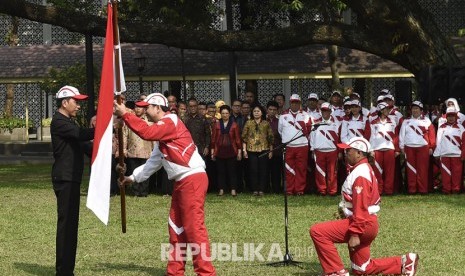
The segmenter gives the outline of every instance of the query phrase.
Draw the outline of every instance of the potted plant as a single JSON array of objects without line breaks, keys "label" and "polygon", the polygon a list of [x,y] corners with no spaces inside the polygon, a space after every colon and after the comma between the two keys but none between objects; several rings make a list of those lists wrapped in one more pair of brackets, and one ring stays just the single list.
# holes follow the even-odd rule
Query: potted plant
[{"label": "potted plant", "polygon": [[[26,141],[27,137],[26,120],[21,118],[13,117],[0,117],[0,141]],[[33,125],[30,120],[27,125],[31,126]]]},{"label": "potted plant", "polygon": [[50,127],[52,119],[53,118],[45,118],[41,120],[41,139],[44,141],[51,141]]}]

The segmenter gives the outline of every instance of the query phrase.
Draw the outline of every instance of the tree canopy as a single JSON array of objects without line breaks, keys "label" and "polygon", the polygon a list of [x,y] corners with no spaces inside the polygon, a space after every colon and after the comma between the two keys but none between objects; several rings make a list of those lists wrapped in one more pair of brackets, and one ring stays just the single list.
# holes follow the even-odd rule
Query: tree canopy
[{"label": "tree canopy", "polygon": [[[182,0],[127,0],[120,3],[120,38],[122,42],[155,43],[185,49],[194,49],[208,51],[271,51],[287,49],[314,44],[334,45],[368,52],[397,63],[414,74],[431,65],[454,65],[460,63],[451,45],[440,31],[430,14],[422,8],[416,0],[330,0],[292,0],[282,1],[234,0],[235,4],[239,5],[240,30],[220,31],[212,28],[215,21],[224,16],[224,11],[213,4],[211,0],[186,1]],[[22,0],[0,1],[0,13],[63,27],[69,31],[103,37],[105,33],[105,13],[92,11],[89,3],[94,1],[60,0],[49,1],[50,5],[38,5]],[[353,25],[342,22],[333,11],[342,7],[350,9],[356,16],[356,21]]]}]

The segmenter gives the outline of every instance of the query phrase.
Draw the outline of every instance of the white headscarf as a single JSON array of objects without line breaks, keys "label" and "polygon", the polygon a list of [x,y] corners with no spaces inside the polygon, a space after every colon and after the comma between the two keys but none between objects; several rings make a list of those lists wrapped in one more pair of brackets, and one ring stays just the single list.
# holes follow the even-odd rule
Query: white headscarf
[{"label": "white headscarf", "polygon": [[446,107],[448,106],[448,102],[453,102],[455,108],[458,113],[460,110],[460,108],[456,99],[454,98],[450,98],[445,101]]}]

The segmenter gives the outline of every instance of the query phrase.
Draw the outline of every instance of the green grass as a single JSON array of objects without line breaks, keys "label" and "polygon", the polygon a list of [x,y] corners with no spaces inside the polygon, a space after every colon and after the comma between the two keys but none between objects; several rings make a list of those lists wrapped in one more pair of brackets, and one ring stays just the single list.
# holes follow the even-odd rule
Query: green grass
[{"label": "green grass", "polygon": [[[121,234],[119,197],[111,197],[111,214],[109,226],[105,226],[85,207],[87,183],[85,178],[82,189],[79,238],[76,268],[76,275],[163,275],[167,263],[160,260],[161,244],[168,242],[167,219],[171,198],[154,195],[144,198],[127,197],[127,234]],[[409,251],[417,252],[421,255],[419,275],[463,275],[465,235],[465,195],[446,196],[434,194],[427,196],[398,196],[384,197],[380,217],[380,232],[372,247],[372,257],[379,257],[403,254]],[[25,165],[21,166],[4,166],[0,168],[0,211],[0,275],[54,275],[56,215],[56,202],[50,179],[50,165]],[[260,252],[267,256],[273,243],[278,243],[284,253],[283,197],[271,194],[260,198],[242,194],[237,197],[208,195],[206,206],[206,220],[211,243],[238,243],[238,256],[242,256],[242,247],[244,243],[266,244]],[[215,266],[219,275],[318,275],[321,270],[308,233],[309,226],[317,222],[332,219],[339,198],[308,196],[289,198],[289,246],[295,260],[303,262],[302,267],[269,267],[266,261],[246,261],[238,262],[214,261]],[[339,251],[348,268],[349,262],[346,246],[341,244]],[[192,263],[188,261],[186,275],[193,275]]]}]

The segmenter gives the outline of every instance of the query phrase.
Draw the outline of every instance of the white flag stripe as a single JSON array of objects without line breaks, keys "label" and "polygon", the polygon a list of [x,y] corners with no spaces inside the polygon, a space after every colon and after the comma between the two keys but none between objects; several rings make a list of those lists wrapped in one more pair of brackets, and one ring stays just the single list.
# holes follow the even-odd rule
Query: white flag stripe
[{"label": "white flag stripe", "polygon": [[96,216],[106,225],[108,225],[110,204],[110,195],[111,173],[107,170],[112,161],[112,150],[113,120],[112,116],[111,119],[107,127],[101,140],[99,149],[96,157],[91,167],[92,172],[90,178],[88,194],[86,206],[95,213]]},{"label": "white flag stripe", "polygon": [[[122,63],[122,57],[120,43],[118,40],[118,44],[114,46],[114,49],[119,52],[119,65],[120,75],[119,73],[120,79],[120,91],[117,91],[116,78],[115,79],[115,95],[119,95],[124,92],[126,91],[125,77],[124,74]],[[119,36],[119,28],[118,30],[118,38]],[[116,71],[115,71],[114,75],[116,76]],[[115,69],[116,70],[116,66],[113,66]]]}]

